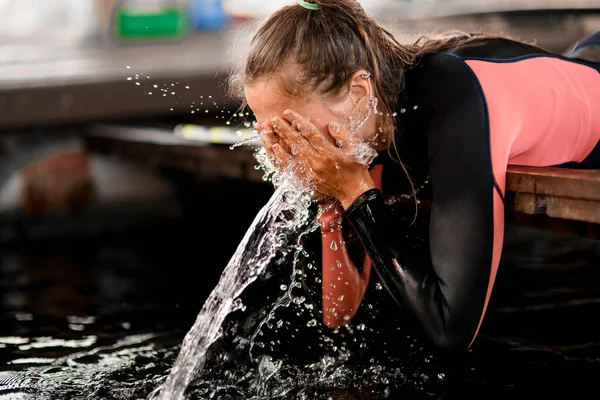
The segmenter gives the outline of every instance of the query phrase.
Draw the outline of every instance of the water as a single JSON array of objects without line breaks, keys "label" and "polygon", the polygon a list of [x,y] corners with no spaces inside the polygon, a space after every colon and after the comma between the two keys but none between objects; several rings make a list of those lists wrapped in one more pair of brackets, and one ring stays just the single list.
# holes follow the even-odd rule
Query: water
[{"label": "water", "polygon": [[[362,307],[364,313],[346,327],[333,331],[325,330],[309,292],[302,287],[300,259],[309,259],[300,245],[300,239],[316,227],[310,224],[310,189],[299,189],[292,176],[272,175],[275,189],[262,208],[256,210],[247,204],[249,188],[232,196],[238,203],[215,203],[197,208],[204,210],[192,220],[195,227],[178,236],[173,230],[127,235],[125,242],[105,244],[101,239],[75,248],[55,243],[38,254],[30,247],[0,252],[0,274],[4,297],[0,334],[0,399],[146,399],[158,396],[165,399],[346,399],[493,397],[510,398],[517,394],[554,394],[557,387],[566,386],[570,395],[593,385],[600,370],[600,331],[589,324],[589,318],[600,311],[600,244],[588,240],[508,227],[504,255],[492,301],[478,341],[471,352],[449,362],[435,357],[388,316],[375,325],[369,316],[385,308],[386,295],[377,281]],[[234,254],[221,275],[221,267],[227,260],[207,256],[212,253]],[[229,215],[257,214],[252,221],[234,221]],[[235,241],[234,226],[244,233],[237,249],[229,248]],[[263,279],[251,302],[242,297]],[[356,157],[368,164],[371,151],[367,148]],[[353,119],[355,128],[364,124],[368,113]],[[272,261],[285,254],[289,263],[277,264]],[[193,328],[183,336],[197,314]],[[317,267],[308,263],[306,267],[309,272]]]},{"label": "water", "polygon": [[281,250],[293,244],[287,242],[293,233],[308,224],[310,196],[300,190],[293,179],[282,179],[282,185],[278,187],[268,203],[261,209],[226,267],[218,284],[205,303],[194,324],[184,340],[180,354],[164,386],[160,391],[160,400],[181,400],[192,378],[202,370],[207,349],[219,336],[222,323],[227,315],[243,306],[238,298],[245,288],[261,275],[272,260]]},{"label": "water", "polygon": [[[161,400],[181,400],[193,378],[202,371],[207,350],[221,334],[222,323],[229,314],[244,306],[238,296],[258,277],[262,275],[267,267],[282,249],[294,244],[298,253],[302,250],[301,242],[289,243],[289,238],[300,231],[300,239],[304,233],[316,229],[316,222],[309,220],[313,194],[298,177],[291,172],[297,170],[293,164],[287,171],[276,171],[271,162],[259,156],[260,164],[271,177],[277,189],[270,200],[258,214],[225,269],[219,283],[207,300],[183,343],[181,351],[163,388],[157,388],[156,392]],[[377,101],[372,97],[359,101],[351,115],[346,118],[350,135],[347,139],[354,151],[354,156],[359,163],[369,165],[378,153],[355,134],[376,111]],[[288,307],[292,299],[291,291],[295,285],[290,285],[290,289],[282,299],[276,303],[272,311],[259,325],[258,329],[251,340],[250,353],[255,340],[263,325],[274,319],[273,312],[280,307]],[[261,137],[256,136],[230,146],[230,150]],[[295,261],[290,267],[294,269]],[[331,246],[337,246],[334,241]],[[316,323],[307,325],[313,327]],[[264,364],[264,358],[260,365]]]},{"label": "water", "polygon": [[[222,266],[236,249],[224,247],[211,258],[198,257],[197,244],[199,239],[209,248],[220,246],[222,231],[213,232],[202,239],[192,236],[202,218],[194,218],[185,229],[167,227],[128,233],[118,240],[111,238],[19,248],[3,247],[0,256],[0,285],[3,294],[0,309],[0,400],[41,400],[146,399],[156,387],[164,383],[179,353],[185,335],[206,298],[217,283]],[[434,358],[418,358],[413,369],[405,367],[410,357],[390,357],[370,342],[364,360],[345,355],[318,355],[313,363],[300,363],[257,355],[254,362],[241,358],[235,361],[235,371],[220,371],[215,361],[206,365],[202,378],[191,384],[188,399],[351,399],[422,398],[426,399],[481,398],[507,399],[549,395],[583,399],[598,390],[597,377],[600,372],[600,328],[590,322],[600,311],[600,243],[580,238],[509,226],[503,259],[486,320],[473,350],[449,366]],[[261,205],[239,212],[239,220],[228,227],[231,235],[241,239]],[[369,331],[371,325],[356,323],[354,335]],[[277,290],[282,283],[289,289],[290,280],[273,282]],[[228,192],[240,197],[247,189],[232,191]],[[306,306],[308,299],[301,304],[291,303],[291,307]],[[272,194],[264,190],[265,203]],[[307,315],[304,324],[314,319]],[[335,340],[341,344],[341,332]]]}]

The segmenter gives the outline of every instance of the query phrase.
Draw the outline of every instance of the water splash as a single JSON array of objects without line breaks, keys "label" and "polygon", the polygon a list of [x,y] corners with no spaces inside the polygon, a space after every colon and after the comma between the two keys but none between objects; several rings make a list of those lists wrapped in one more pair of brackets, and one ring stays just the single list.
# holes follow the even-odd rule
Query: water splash
[{"label": "water splash", "polygon": [[263,207],[254,220],[225,269],[219,282],[205,303],[197,318],[195,323],[184,339],[180,353],[159,395],[161,400],[181,400],[191,381],[203,368],[207,351],[210,345],[216,341],[220,335],[221,326],[227,315],[234,311],[241,303],[236,301],[242,292],[263,273],[271,261],[281,249],[288,245],[288,237],[304,227],[314,224],[310,219],[309,208],[312,202],[310,191],[301,185],[293,175],[285,171],[281,173],[275,172],[273,181],[276,190],[267,204]]},{"label": "water splash", "polygon": [[260,135],[254,135],[243,139],[229,147],[230,150],[234,150],[236,148],[250,143],[254,143],[260,141]]},{"label": "water splash", "polygon": [[[205,303],[193,326],[184,339],[180,353],[162,389],[154,394],[161,400],[181,400],[194,377],[202,371],[208,349],[220,336],[222,325],[227,315],[240,308],[241,302],[239,297],[248,286],[264,273],[270,263],[283,248],[290,248],[295,251],[293,264],[295,265],[302,250],[300,243],[302,235],[318,228],[317,219],[310,220],[311,215],[309,209],[315,194],[314,188],[308,187],[301,180],[303,166],[291,164],[283,171],[276,170],[272,161],[262,152],[258,151],[256,159],[265,171],[265,179],[270,179],[276,189],[270,200],[261,210],[255,218],[225,269],[219,282]],[[377,155],[376,151],[356,134],[376,110],[377,102],[376,98],[370,97],[359,101],[352,113],[346,119],[350,133],[353,155],[359,163],[369,165]],[[251,338],[250,355],[255,337],[263,325],[270,321],[276,309],[280,307],[286,307],[294,300],[291,292],[295,285],[293,281],[284,295],[279,299],[267,317],[260,323],[255,335]],[[265,369],[275,371],[269,361],[262,359],[258,370]],[[261,137],[255,136],[234,144],[231,149]],[[296,243],[289,243],[289,239],[294,233],[298,239]],[[309,324],[316,324],[316,320],[310,320]],[[337,243],[331,243],[337,250]]]},{"label": "water splash", "polygon": [[359,164],[370,165],[377,156],[377,152],[371,144],[375,138],[364,139],[357,132],[366,124],[370,117],[377,114],[377,108],[378,100],[374,97],[364,97],[359,99],[349,115],[346,113],[334,108],[330,108],[340,119],[345,129],[350,134],[347,139],[349,146],[350,156],[354,158]]}]

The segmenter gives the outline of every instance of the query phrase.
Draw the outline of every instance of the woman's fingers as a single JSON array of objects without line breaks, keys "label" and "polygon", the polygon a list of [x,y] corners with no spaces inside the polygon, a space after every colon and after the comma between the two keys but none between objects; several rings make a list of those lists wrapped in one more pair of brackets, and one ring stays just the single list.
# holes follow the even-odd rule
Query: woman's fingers
[{"label": "woman's fingers", "polygon": [[273,145],[277,143],[277,139],[275,138],[273,134],[265,134],[261,135],[261,140],[265,149],[266,152],[270,158],[273,158],[274,154],[273,153],[273,148],[272,150]]},{"label": "woman's fingers", "polygon": [[258,132],[266,152],[270,159],[274,158],[272,147],[276,142],[277,144],[277,139],[273,130],[267,128],[266,124],[258,123],[254,123],[254,127]]},{"label": "woman's fingers", "polygon": [[285,120],[279,117],[275,117],[273,120],[273,128],[285,144],[289,147],[292,158],[299,153],[303,153],[306,155],[314,151],[305,138],[297,131]]},{"label": "woman's fingers", "polygon": [[260,134],[261,140],[268,156],[272,161],[273,163],[278,165],[280,164],[276,157],[272,147],[277,143],[281,145],[284,151],[290,153],[289,147],[279,139],[279,137],[274,131],[270,124],[262,123],[255,123],[254,126],[255,130]]},{"label": "woman's fingers", "polygon": [[293,110],[286,110],[283,115],[291,125],[295,131],[311,145],[313,149],[322,154],[327,151],[331,151],[331,141],[316,127],[309,120]]},{"label": "woman's fingers", "polygon": [[283,147],[278,143],[273,145],[272,149],[276,159],[282,168],[286,168],[288,166],[292,159],[292,155],[283,149]]}]

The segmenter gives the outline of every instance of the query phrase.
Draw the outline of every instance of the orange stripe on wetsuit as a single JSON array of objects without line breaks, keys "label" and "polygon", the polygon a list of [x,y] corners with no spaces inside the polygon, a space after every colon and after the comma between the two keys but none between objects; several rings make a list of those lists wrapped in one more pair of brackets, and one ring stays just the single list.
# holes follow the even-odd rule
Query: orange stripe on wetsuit
[{"label": "orange stripe on wetsuit", "polygon": [[[365,254],[362,271],[357,269],[351,259],[345,245],[342,230],[342,222],[343,208],[337,204],[323,212],[320,218],[322,241],[322,300],[323,320],[324,324],[331,328],[342,326],[355,315],[364,297],[370,277],[372,265],[370,258]],[[370,173],[377,187],[381,190],[383,165],[379,164],[371,168]]]}]

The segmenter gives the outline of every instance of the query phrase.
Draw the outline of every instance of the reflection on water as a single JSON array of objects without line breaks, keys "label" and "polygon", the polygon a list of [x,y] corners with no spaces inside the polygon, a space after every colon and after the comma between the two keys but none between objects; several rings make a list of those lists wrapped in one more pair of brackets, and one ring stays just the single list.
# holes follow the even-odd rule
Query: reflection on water
[{"label": "reflection on water", "polygon": [[[162,227],[124,236],[22,247],[6,247],[0,253],[1,320],[0,327],[0,399],[144,399],[164,381],[178,353],[181,342],[231,254],[241,232],[224,252],[208,258],[199,249],[195,238],[175,227]],[[254,366],[238,365],[238,385],[224,386],[220,380],[197,382],[190,395],[194,399],[246,399],[252,392],[257,398],[290,399],[348,399],[407,398],[512,398],[516,396],[553,394],[562,389],[570,395],[595,390],[595,380],[600,372],[600,328],[593,322],[600,311],[600,242],[512,227],[507,232],[505,254],[490,308],[478,340],[470,353],[447,362],[428,356],[421,358],[420,364],[407,369],[398,355],[373,354],[371,359],[347,363],[342,359],[324,358],[314,364],[291,365],[264,357]]]}]

